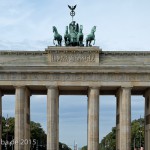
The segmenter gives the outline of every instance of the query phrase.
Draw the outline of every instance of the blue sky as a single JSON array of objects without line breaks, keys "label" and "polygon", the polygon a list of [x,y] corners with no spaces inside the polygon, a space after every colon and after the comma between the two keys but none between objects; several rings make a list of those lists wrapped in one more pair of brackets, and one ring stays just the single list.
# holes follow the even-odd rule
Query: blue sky
[{"label": "blue sky", "polygon": [[[65,26],[71,22],[71,18],[69,15],[70,11],[66,5],[73,5],[77,4],[76,15],[74,20],[83,26],[83,31],[86,36],[94,25],[97,25],[96,38],[96,45],[101,47],[104,51],[109,50],[142,51],[146,51],[150,50],[150,18],[149,20],[150,12],[150,0],[97,0],[93,1],[89,0],[62,0],[64,1],[56,0],[0,0],[0,50],[43,50],[48,46],[52,45],[53,34],[52,30],[52,26],[57,26],[59,33],[63,35],[65,31]],[[67,143],[69,145],[73,145],[74,140],[81,146],[86,145],[87,141],[86,137],[87,133],[87,98],[80,96],[60,96],[60,141]],[[111,96],[101,96],[100,107],[100,139],[111,130],[112,126],[115,126],[115,97]],[[46,96],[31,96],[31,119],[41,123],[44,129],[46,130]],[[132,119],[139,118],[141,114],[143,117],[144,104],[143,97],[132,97]],[[14,116],[14,96],[3,96],[3,115]]]}]

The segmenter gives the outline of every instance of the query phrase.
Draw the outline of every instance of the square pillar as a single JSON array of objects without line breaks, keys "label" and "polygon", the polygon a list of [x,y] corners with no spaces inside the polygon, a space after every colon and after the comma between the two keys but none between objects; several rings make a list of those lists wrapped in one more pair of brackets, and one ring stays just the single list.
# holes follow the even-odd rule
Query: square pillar
[{"label": "square pillar", "polygon": [[116,150],[130,150],[131,148],[131,88],[129,87],[123,87],[119,89],[117,95],[117,104],[116,121]]},{"label": "square pillar", "polygon": [[26,87],[25,99],[24,114],[24,120],[25,124],[24,131],[25,132],[24,135],[25,145],[24,146],[25,150],[30,150],[31,145],[30,136],[30,92]]},{"label": "square pillar", "polygon": [[88,93],[88,150],[99,150],[99,87],[90,87]]},{"label": "square pillar", "polygon": [[145,94],[144,96],[145,98],[145,150],[149,150],[150,148],[150,89],[148,89]]},{"label": "square pillar", "polygon": [[25,113],[24,107],[25,107],[26,88],[23,86],[19,86],[17,87],[16,88],[16,94],[15,109],[15,141],[14,146],[15,144],[15,150],[24,150],[24,144],[22,144],[22,140],[24,140],[25,134],[24,130],[25,128],[25,123],[24,119]]},{"label": "square pillar", "polygon": [[54,86],[48,86],[47,89],[47,150],[59,150],[59,96],[58,87]]},{"label": "square pillar", "polygon": [[[2,140],[2,95],[3,97],[1,90],[0,92],[0,140]],[[0,150],[2,150],[2,145],[0,143]]]}]

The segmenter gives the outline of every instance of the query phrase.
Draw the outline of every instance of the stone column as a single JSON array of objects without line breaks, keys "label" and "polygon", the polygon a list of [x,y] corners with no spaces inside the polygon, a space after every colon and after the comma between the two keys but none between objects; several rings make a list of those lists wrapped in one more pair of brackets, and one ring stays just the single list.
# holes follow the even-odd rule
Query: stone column
[{"label": "stone column", "polygon": [[25,112],[24,114],[25,98],[26,88],[22,86],[18,87],[16,87],[16,95],[15,110],[15,150],[24,150],[24,144],[22,144],[22,140],[24,140],[24,135],[25,137],[24,132],[25,124],[24,120],[24,116]]},{"label": "stone column", "polygon": [[119,104],[120,100],[120,96],[119,95],[120,91],[118,91],[116,95],[116,150],[119,150],[120,144],[119,146],[120,142],[120,136],[119,138],[120,132],[120,124],[119,126],[120,122],[120,102]]},{"label": "stone column", "polygon": [[145,96],[145,150],[149,150],[150,148],[150,89],[148,90],[147,90],[144,96]]},{"label": "stone column", "polygon": [[25,150],[30,150],[31,143],[30,138],[30,92],[26,87],[25,99],[24,114],[25,129],[24,131],[25,131],[24,135],[25,145]]},{"label": "stone column", "polygon": [[[0,92],[0,140],[2,140],[2,95],[3,97],[1,90]],[[2,145],[0,143],[0,150],[2,150]]]},{"label": "stone column", "polygon": [[59,98],[58,87],[52,86],[48,86],[47,89],[48,87],[47,96],[47,150],[59,150]]},{"label": "stone column", "polygon": [[88,150],[99,150],[99,88],[97,87],[90,87],[88,93]]},{"label": "stone column", "polygon": [[117,116],[116,120],[117,132],[116,137],[117,141],[116,146],[116,150],[130,150],[131,148],[131,88],[129,87],[124,87],[120,88],[117,94]]}]

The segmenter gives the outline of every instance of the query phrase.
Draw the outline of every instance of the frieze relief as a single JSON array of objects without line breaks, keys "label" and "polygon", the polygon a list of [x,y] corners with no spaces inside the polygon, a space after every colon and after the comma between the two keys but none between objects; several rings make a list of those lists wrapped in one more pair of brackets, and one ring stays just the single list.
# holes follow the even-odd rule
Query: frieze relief
[{"label": "frieze relief", "polygon": [[92,74],[86,73],[88,74],[76,73],[73,74],[69,73],[51,73],[53,74],[49,73],[0,73],[0,80],[3,81],[69,81],[74,82],[78,81],[87,82],[98,82],[96,81],[108,82],[112,81],[117,82],[145,82],[150,81],[150,74],[121,74],[109,73],[111,74],[101,73],[97,74],[91,73]]}]

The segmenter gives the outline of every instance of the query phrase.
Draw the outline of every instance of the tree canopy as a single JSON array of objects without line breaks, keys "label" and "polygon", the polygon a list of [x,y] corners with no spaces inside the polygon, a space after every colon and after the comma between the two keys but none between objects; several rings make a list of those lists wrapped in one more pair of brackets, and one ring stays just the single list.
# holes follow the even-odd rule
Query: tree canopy
[{"label": "tree canopy", "polygon": [[[40,123],[37,123],[33,121],[30,122],[30,127],[31,141],[35,140],[36,144],[34,143],[32,143],[31,148],[32,146],[32,150],[36,150],[36,149],[38,145],[39,150],[46,150],[46,145],[47,139],[46,141],[47,136]],[[14,129],[15,119],[12,117],[5,119],[7,118],[2,117],[2,140],[5,141],[9,141],[9,142],[13,141],[14,137]],[[59,143],[59,149],[62,150],[71,150],[67,145],[63,143]],[[7,145],[7,150],[12,150],[12,145]],[[2,149],[5,149],[5,145],[4,144]]]},{"label": "tree canopy", "polygon": [[[132,150],[134,150],[134,145],[137,148],[141,147],[139,146],[144,146],[144,119],[143,118],[136,120],[132,121],[131,126],[131,144]],[[102,150],[116,150],[116,127],[113,127],[111,132],[109,133],[104,137],[99,145],[99,149]],[[83,146],[85,147],[82,147],[82,150],[87,150],[87,146]]]}]

